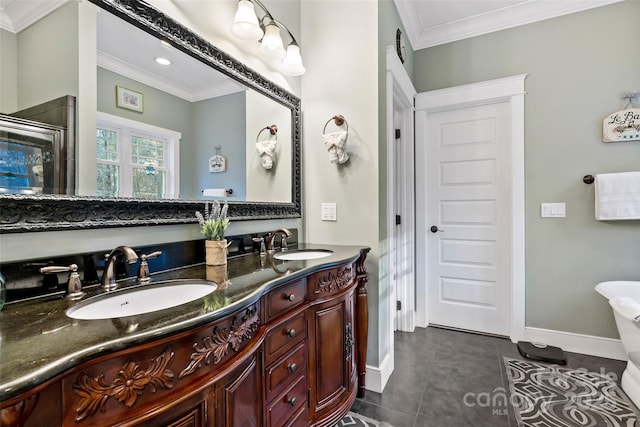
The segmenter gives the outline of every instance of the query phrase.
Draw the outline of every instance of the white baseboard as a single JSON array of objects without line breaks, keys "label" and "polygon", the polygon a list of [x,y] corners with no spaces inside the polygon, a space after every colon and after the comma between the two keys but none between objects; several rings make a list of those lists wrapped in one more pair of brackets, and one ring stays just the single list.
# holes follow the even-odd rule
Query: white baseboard
[{"label": "white baseboard", "polygon": [[394,369],[393,357],[391,355],[387,354],[383,360],[379,367],[368,365],[366,365],[366,380],[365,389],[379,393],[382,393],[385,386]]},{"label": "white baseboard", "polygon": [[558,331],[537,328],[525,327],[525,341],[545,344],[559,347],[566,351],[613,359],[627,361],[627,356],[620,340]]}]

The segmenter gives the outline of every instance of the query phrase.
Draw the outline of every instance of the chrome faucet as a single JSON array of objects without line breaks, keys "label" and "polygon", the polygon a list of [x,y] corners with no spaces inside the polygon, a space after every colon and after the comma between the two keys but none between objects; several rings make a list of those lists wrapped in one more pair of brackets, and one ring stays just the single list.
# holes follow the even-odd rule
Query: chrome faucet
[{"label": "chrome faucet", "polygon": [[141,284],[145,283],[149,283],[151,281],[150,272],[147,260],[156,258],[162,255],[162,251],[158,251],[148,254],[144,254],[140,255],[140,264],[138,270],[137,278],[137,282]]},{"label": "chrome faucet", "polygon": [[114,265],[117,258],[117,254],[119,253],[123,254],[127,263],[132,264],[138,260],[138,257],[134,250],[127,246],[119,246],[114,249],[105,258],[105,265],[101,282],[101,286],[103,290],[112,290],[117,287],[114,269]]},{"label": "chrome faucet", "polygon": [[292,233],[288,229],[284,228],[280,228],[270,233],[267,239],[266,246],[267,252],[272,253],[275,251],[274,246],[274,242],[275,238],[278,233],[283,233],[282,244],[282,250],[286,250],[286,246],[287,238],[291,237]]},{"label": "chrome faucet", "polygon": [[261,244],[260,245],[260,255],[261,257],[265,257],[267,253],[264,237],[253,237],[252,240],[253,242]]},{"label": "chrome faucet", "polygon": [[82,283],[79,277],[78,271],[78,267],[76,264],[72,264],[67,267],[59,266],[48,266],[39,269],[42,274],[56,273],[69,271],[69,274],[67,284],[67,290],[65,297],[71,300],[76,300],[81,298],[86,294],[82,290]]}]

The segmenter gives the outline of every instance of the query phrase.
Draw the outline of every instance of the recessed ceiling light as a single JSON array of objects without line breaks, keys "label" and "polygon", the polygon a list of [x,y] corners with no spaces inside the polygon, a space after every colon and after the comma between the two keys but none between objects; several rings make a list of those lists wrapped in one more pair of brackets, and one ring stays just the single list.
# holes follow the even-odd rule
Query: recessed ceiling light
[{"label": "recessed ceiling light", "polygon": [[154,59],[158,64],[165,65],[171,65],[172,62],[169,59],[161,57],[158,57]]}]

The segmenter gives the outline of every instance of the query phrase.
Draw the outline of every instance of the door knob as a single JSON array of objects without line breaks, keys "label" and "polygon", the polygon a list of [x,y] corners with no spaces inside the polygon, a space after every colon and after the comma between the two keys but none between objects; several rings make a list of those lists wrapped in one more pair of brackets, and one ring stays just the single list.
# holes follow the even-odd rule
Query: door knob
[{"label": "door knob", "polygon": [[433,233],[439,232],[443,232],[446,230],[442,229],[439,229],[437,225],[436,227],[435,225],[430,227],[430,231]]}]

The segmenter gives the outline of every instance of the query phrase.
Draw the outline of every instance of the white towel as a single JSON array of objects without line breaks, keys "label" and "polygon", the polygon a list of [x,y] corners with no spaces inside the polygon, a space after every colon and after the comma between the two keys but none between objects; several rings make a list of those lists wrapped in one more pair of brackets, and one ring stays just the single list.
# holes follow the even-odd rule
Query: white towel
[{"label": "white towel", "polygon": [[349,160],[349,156],[346,150],[347,131],[339,131],[330,133],[323,134],[323,140],[326,147],[329,153],[329,158],[331,163],[335,163],[337,162],[341,164]]},{"label": "white towel", "polygon": [[600,174],[596,175],[595,186],[595,215],[597,220],[623,220],[640,219],[640,172],[626,172],[622,173],[616,173]]},{"label": "white towel", "polygon": [[267,141],[260,141],[256,142],[256,148],[259,155],[261,159],[262,166],[266,169],[271,169],[275,160],[275,152],[277,144],[277,140],[269,140]]},{"label": "white towel", "polygon": [[632,321],[636,321],[636,322],[640,320],[640,304],[633,299],[628,297],[615,297],[617,298],[610,299],[609,302],[613,309],[625,318]]}]

